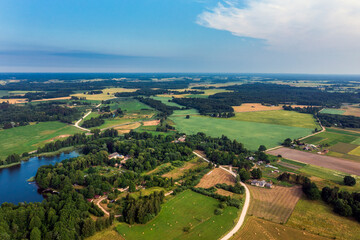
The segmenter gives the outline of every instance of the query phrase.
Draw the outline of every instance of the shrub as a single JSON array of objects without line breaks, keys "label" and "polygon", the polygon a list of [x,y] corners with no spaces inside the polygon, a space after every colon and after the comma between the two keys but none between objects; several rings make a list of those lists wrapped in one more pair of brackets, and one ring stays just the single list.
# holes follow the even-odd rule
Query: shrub
[{"label": "shrub", "polygon": [[354,186],[356,183],[356,179],[354,177],[350,176],[345,176],[344,179],[344,184],[348,186]]},{"label": "shrub", "polygon": [[219,215],[222,214],[223,210],[218,208],[216,209],[215,209],[214,213],[215,215]]}]

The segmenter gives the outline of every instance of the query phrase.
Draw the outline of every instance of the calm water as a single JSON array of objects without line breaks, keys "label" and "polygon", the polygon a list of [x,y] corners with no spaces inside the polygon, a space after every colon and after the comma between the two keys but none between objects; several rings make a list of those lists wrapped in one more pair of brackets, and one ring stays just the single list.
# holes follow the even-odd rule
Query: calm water
[{"label": "calm water", "polygon": [[61,161],[65,159],[72,158],[79,156],[78,152],[74,151],[69,153],[61,153],[60,155],[53,157],[44,157],[40,158],[36,157],[30,158],[29,161],[23,162],[22,164],[11,167],[10,168],[0,169],[0,205],[4,202],[10,202],[16,204],[20,202],[39,202],[43,200],[42,195],[38,193],[36,184],[27,182],[29,178],[36,175],[37,170],[40,166],[45,165],[54,164]]}]

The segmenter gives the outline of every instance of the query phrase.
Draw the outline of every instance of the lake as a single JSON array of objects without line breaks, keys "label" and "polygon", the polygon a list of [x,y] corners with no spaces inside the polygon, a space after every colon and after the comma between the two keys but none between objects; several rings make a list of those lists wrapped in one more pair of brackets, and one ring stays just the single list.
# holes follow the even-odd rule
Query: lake
[{"label": "lake", "polygon": [[75,151],[68,153],[61,153],[60,155],[52,157],[33,157],[26,161],[21,164],[14,166],[8,168],[0,169],[0,204],[8,202],[16,204],[22,202],[41,202],[43,199],[42,195],[37,191],[38,189],[36,184],[27,182],[28,179],[36,175],[37,170],[40,166],[52,164],[52,165],[63,160],[79,156],[79,153]]}]

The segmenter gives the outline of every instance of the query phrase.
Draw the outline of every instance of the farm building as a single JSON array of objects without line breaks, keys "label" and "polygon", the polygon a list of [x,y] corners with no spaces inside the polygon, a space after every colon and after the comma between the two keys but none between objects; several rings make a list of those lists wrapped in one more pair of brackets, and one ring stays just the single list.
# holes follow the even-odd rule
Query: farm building
[{"label": "farm building", "polygon": [[107,157],[110,159],[115,159],[119,158],[123,159],[124,157],[125,156],[118,154],[120,153],[115,152],[111,154]]},{"label": "farm building", "polygon": [[272,188],[272,183],[268,183],[264,180],[259,181],[257,180],[252,180],[250,184],[253,186],[256,186],[264,188],[264,187],[268,188]]}]

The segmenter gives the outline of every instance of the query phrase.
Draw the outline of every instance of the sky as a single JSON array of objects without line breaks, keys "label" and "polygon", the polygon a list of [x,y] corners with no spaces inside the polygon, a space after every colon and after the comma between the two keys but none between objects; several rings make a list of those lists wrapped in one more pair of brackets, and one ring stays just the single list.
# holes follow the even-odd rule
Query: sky
[{"label": "sky", "polygon": [[0,72],[208,72],[241,73],[308,73],[331,74],[360,74],[360,1],[354,0],[173,0],[0,0]]}]

